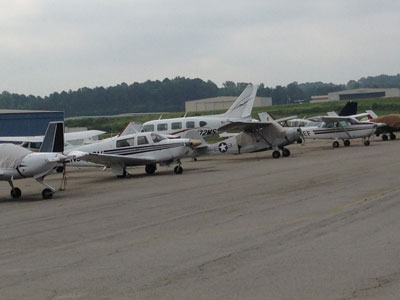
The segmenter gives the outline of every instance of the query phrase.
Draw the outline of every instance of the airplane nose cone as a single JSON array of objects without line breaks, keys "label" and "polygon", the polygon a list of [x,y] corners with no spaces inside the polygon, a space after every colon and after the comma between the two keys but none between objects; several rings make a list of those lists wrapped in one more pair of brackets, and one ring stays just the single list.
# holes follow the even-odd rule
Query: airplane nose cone
[{"label": "airplane nose cone", "polygon": [[196,147],[202,144],[202,142],[198,140],[192,139],[190,139],[190,143],[191,147],[195,148]]}]

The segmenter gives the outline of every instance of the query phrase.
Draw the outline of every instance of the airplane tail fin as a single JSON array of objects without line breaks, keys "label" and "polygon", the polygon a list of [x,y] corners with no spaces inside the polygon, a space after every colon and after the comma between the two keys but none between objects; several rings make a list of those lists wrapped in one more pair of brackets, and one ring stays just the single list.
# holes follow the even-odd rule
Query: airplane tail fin
[{"label": "airplane tail fin", "polygon": [[368,119],[374,119],[378,117],[378,116],[374,111],[370,110],[366,110],[366,113],[368,113]]},{"label": "airplane tail fin", "polygon": [[228,118],[246,118],[251,117],[251,114],[258,87],[259,86],[255,85],[249,84],[241,94],[234,102],[230,107],[223,115]]},{"label": "airplane tail fin", "polygon": [[339,116],[345,116],[356,115],[357,113],[357,109],[358,103],[356,102],[350,102],[350,101],[346,103],[346,104],[342,109],[339,114]]},{"label": "airplane tail fin", "polygon": [[259,118],[261,122],[271,122],[275,120],[275,119],[270,113],[266,112],[262,112],[258,114]]},{"label": "airplane tail fin", "polygon": [[193,139],[200,141],[201,141],[201,143],[198,147],[200,148],[206,146],[208,146],[208,144],[204,139],[199,133],[197,130],[193,129],[185,132],[184,133],[182,136],[182,138],[186,138]]},{"label": "airplane tail fin", "polygon": [[64,150],[64,122],[50,122],[46,131],[40,150],[40,152],[58,152],[62,153]]}]

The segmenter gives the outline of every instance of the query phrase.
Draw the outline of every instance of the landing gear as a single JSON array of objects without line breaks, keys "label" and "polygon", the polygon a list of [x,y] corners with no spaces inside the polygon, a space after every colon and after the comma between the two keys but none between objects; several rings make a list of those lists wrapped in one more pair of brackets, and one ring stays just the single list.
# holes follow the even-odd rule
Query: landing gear
[{"label": "landing gear", "polygon": [[155,173],[156,169],[157,169],[156,164],[148,164],[150,165],[146,165],[145,170],[148,175],[151,175]]},{"label": "landing gear", "polygon": [[350,146],[350,141],[349,140],[345,140],[343,141],[344,145],[345,146],[347,147]]},{"label": "landing gear", "polygon": [[383,136],[382,134],[382,139],[383,141],[387,141],[388,139],[388,137],[385,133]]},{"label": "landing gear", "polygon": [[117,175],[117,178],[125,178],[127,176],[127,172],[125,168],[123,168],[122,173],[122,174]]},{"label": "landing gear", "polygon": [[283,157],[287,157],[290,156],[290,151],[286,148],[282,148],[282,155]]},{"label": "landing gear", "polygon": [[396,139],[396,135],[392,133],[390,133],[390,138],[391,140],[395,140]]},{"label": "landing gear", "polygon": [[280,153],[278,150],[274,150],[272,154],[272,157],[276,159],[280,157],[281,154]]},{"label": "landing gear", "polygon": [[54,193],[51,189],[47,188],[45,188],[42,192],[42,198],[45,199],[51,199]]},{"label": "landing gear", "polygon": [[20,198],[21,194],[22,194],[20,189],[18,187],[14,187],[13,182],[12,183],[13,178],[11,178],[8,182],[12,189],[11,190],[10,194],[12,198],[16,199]]},{"label": "landing gear", "polygon": [[20,197],[22,193],[21,190],[17,187],[16,187],[12,189],[10,193],[11,197],[15,199],[21,198]]},{"label": "landing gear", "polygon": [[369,140],[365,140],[364,143],[365,146],[369,146],[370,145],[370,141]]},{"label": "landing gear", "polygon": [[296,142],[299,144],[300,144],[304,141],[300,138],[299,139],[298,138]]},{"label": "landing gear", "polygon": [[182,174],[183,170],[183,168],[179,165],[175,167],[174,170],[175,174]]},{"label": "landing gear", "polygon": [[339,142],[338,141],[334,141],[332,144],[333,148],[338,148],[339,146]]},{"label": "landing gear", "polygon": [[62,173],[64,171],[64,167],[66,166],[59,166],[56,168],[56,172],[58,173]]}]

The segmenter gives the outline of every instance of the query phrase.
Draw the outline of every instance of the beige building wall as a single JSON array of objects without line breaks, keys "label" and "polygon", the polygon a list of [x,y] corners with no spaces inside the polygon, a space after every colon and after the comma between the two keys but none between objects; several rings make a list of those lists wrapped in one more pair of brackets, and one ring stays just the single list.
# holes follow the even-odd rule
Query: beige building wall
[{"label": "beige building wall", "polygon": [[[221,96],[223,97],[217,97],[197,100],[189,101],[185,101],[185,112],[193,112],[208,111],[227,110],[233,103],[238,97]],[[272,98],[268,97],[256,97],[254,103],[254,107],[272,106]]]}]

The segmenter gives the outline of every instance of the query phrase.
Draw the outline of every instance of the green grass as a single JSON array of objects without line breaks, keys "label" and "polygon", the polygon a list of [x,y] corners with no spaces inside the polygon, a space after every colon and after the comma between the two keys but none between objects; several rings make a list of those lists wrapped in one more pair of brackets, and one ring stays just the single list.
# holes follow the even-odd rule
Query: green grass
[{"label": "green grass", "polygon": [[[347,101],[329,101],[331,102],[317,103],[289,104],[254,108],[252,112],[253,117],[258,118],[257,113],[267,111],[277,118],[288,117],[286,116],[296,115],[301,118],[319,115],[324,115],[329,111],[334,111],[339,112]],[[71,127],[87,127],[90,129],[96,129],[105,131],[108,133],[106,136],[114,135],[121,131],[130,120],[142,123],[151,120],[158,119],[162,113],[152,114],[127,116],[105,117],[83,118],[66,120],[66,126]],[[358,112],[360,113],[366,110],[372,110],[379,115],[383,115],[391,113],[400,113],[400,98],[393,98],[381,99],[373,99],[357,100],[358,104]],[[170,118],[181,117],[185,114],[182,112],[162,114],[164,118]],[[195,116],[200,115],[221,113],[225,111],[211,111],[213,112],[189,113],[186,116]]]}]

